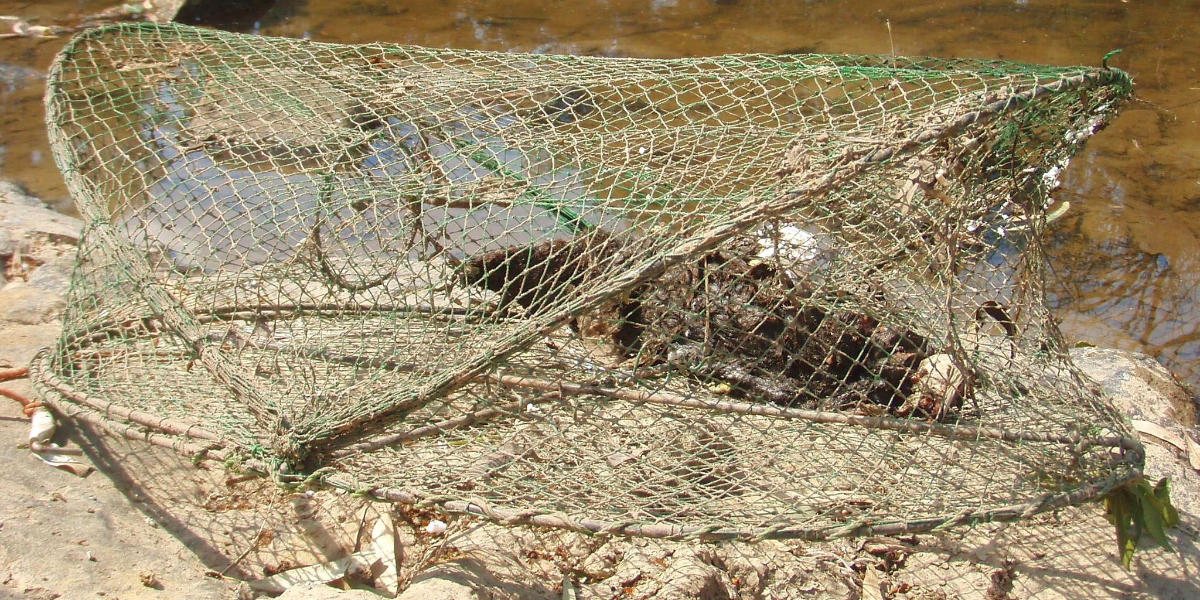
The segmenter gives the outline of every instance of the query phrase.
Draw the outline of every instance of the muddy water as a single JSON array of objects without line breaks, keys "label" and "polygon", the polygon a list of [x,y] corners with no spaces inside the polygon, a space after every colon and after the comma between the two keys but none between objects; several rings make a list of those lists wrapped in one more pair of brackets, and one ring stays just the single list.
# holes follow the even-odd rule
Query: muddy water
[{"label": "muddy water", "polygon": [[[462,48],[645,57],[677,57],[739,52],[887,53],[1004,59],[1054,64],[1097,64],[1109,49],[1125,49],[1110,62],[1134,75],[1138,98],[1072,162],[1058,195],[1072,204],[1070,215],[1059,222],[1050,243],[1057,279],[1052,300],[1069,339],[1149,352],[1200,388],[1200,122],[1200,0],[1147,2],[1140,0],[1045,1],[1035,0],[912,2],[896,0],[830,1],[808,0],[489,0],[419,0],[407,2],[333,0],[321,2],[280,2],[265,12],[241,14],[215,26],[269,34],[348,43],[382,41]],[[66,194],[50,158],[41,122],[39,74],[13,67],[44,68],[63,41],[0,40],[0,177],[16,180],[43,197],[65,200]],[[45,25],[57,16],[94,12],[112,2],[54,0],[22,3],[0,0],[0,14],[40,17]]]}]

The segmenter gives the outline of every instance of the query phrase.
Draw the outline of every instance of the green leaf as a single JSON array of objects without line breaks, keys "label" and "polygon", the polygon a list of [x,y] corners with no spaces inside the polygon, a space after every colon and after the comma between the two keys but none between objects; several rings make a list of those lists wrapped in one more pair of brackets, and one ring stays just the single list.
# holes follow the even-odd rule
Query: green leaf
[{"label": "green leaf", "polygon": [[1169,478],[1163,478],[1156,485],[1153,491],[1153,496],[1164,506],[1164,523],[1167,528],[1173,527],[1179,524],[1180,517],[1178,512],[1175,507],[1171,504],[1169,494]]},{"label": "green leaf", "polygon": [[1159,546],[1169,551],[1174,552],[1166,535],[1165,530],[1164,509],[1162,504],[1151,496],[1142,498],[1141,506],[1142,520],[1141,526],[1142,530],[1149,534]]},{"label": "green leaf", "polygon": [[1123,536],[1118,534],[1118,542],[1120,546],[1120,553],[1122,565],[1127,571],[1131,569],[1131,561],[1136,548],[1137,541],[1127,533]]},{"label": "green leaf", "polygon": [[1132,530],[1132,515],[1133,495],[1124,488],[1119,488],[1110,492],[1105,498],[1107,520],[1115,527],[1118,545],[1118,552],[1124,567],[1129,570],[1133,553],[1136,546],[1136,534]]},{"label": "green leaf", "polygon": [[1179,522],[1178,513],[1169,500],[1169,481],[1165,478],[1152,488],[1144,477],[1109,492],[1105,497],[1106,518],[1116,530],[1119,553],[1123,567],[1128,571],[1142,533],[1147,533],[1162,548],[1174,552],[1165,531]]}]

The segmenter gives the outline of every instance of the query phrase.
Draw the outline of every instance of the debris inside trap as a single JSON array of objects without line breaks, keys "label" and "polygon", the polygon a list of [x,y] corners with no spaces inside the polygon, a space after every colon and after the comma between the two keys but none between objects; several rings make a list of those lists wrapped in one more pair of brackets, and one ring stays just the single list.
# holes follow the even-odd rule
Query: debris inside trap
[{"label": "debris inside trap", "polygon": [[[868,313],[840,307],[863,304],[854,293],[817,286],[806,280],[798,280],[772,261],[760,258],[758,244],[742,237],[639,286],[626,297],[606,303],[570,322],[571,329],[583,338],[600,341],[614,364],[631,367],[637,374],[679,369],[710,385],[710,390],[791,407],[858,412],[862,414],[946,418],[961,404],[964,377],[947,354],[940,354],[926,337],[911,329],[888,324]],[[464,282],[499,293],[501,309],[517,305],[529,315],[555,305],[633,256],[635,249],[598,230],[568,239],[556,239],[499,249],[474,257],[459,266]]]}]

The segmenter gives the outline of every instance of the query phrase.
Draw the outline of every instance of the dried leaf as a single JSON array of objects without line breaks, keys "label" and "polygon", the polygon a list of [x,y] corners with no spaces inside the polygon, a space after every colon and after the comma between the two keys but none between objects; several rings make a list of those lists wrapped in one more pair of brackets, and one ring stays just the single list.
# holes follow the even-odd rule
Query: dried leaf
[{"label": "dried leaf", "polygon": [[868,567],[863,574],[862,583],[862,600],[885,600],[882,590],[881,581],[877,573],[874,568]]}]

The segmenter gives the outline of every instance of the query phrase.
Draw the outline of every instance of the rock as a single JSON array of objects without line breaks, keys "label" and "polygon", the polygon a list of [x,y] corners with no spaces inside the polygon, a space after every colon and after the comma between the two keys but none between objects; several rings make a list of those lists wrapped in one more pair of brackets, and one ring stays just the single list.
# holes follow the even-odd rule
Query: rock
[{"label": "rock", "polygon": [[416,580],[402,593],[397,596],[397,600],[482,600],[486,597],[481,595],[477,589],[461,578],[441,576],[429,576]]},{"label": "rock", "polygon": [[1076,365],[1111,399],[1117,409],[1132,421],[1146,449],[1145,473],[1153,481],[1166,477],[1170,477],[1172,502],[1181,511],[1200,517],[1200,474],[1190,463],[1200,464],[1200,436],[1196,430],[1196,405],[1190,393],[1163,367],[1152,358],[1139,353],[1089,347],[1072,349],[1071,356]]},{"label": "rock", "polygon": [[49,322],[59,317],[65,306],[65,301],[60,295],[35,287],[23,282],[16,281],[7,284],[0,292],[0,321],[7,321],[20,324],[33,325]]},{"label": "rock", "polygon": [[50,252],[50,256],[60,256],[69,248],[73,253],[73,246],[78,242],[82,226],[82,221],[59,213],[45,206],[41,201],[26,194],[13,184],[0,180],[0,230],[8,233],[9,241],[5,243],[9,248],[7,254],[11,254],[14,248],[19,247],[23,253],[31,253],[43,261],[41,249],[46,246],[56,246],[57,252]]},{"label": "rock", "polygon": [[[369,591],[355,589],[347,590],[340,590],[324,584],[300,584],[285,591],[280,595],[275,597],[279,600],[378,600],[382,597]],[[428,599],[433,600],[434,596]]]},{"label": "rock", "polygon": [[1197,405],[1193,397],[1172,375],[1169,371],[1151,357],[1140,353],[1092,347],[1072,348],[1070,355],[1075,364],[1103,390],[1116,404],[1118,409],[1131,418],[1158,422],[1164,418],[1171,418],[1170,424],[1193,428],[1197,421]]},{"label": "rock", "polygon": [[44,208],[45,204],[40,200],[33,196],[28,194],[19,186],[12,182],[0,180],[0,203],[6,203],[21,206],[39,208]]},{"label": "rock", "polygon": [[[474,556],[452,560],[437,565],[414,576],[409,587],[397,596],[397,600],[517,600],[526,599],[558,600],[558,595],[545,586],[533,585],[524,585],[515,581],[514,565],[483,561],[496,555],[484,555],[483,560]],[[512,547],[504,550],[512,551],[518,548]]]},{"label": "rock", "polygon": [[62,256],[55,260],[39,266],[28,276],[26,281],[29,286],[43,290],[64,298],[69,290],[71,273],[74,261],[72,256]]},{"label": "rock", "polygon": [[60,326],[54,323],[33,325],[10,324],[0,320],[0,333],[2,341],[0,345],[0,365],[27,365],[40,349],[55,344],[61,332]]}]

